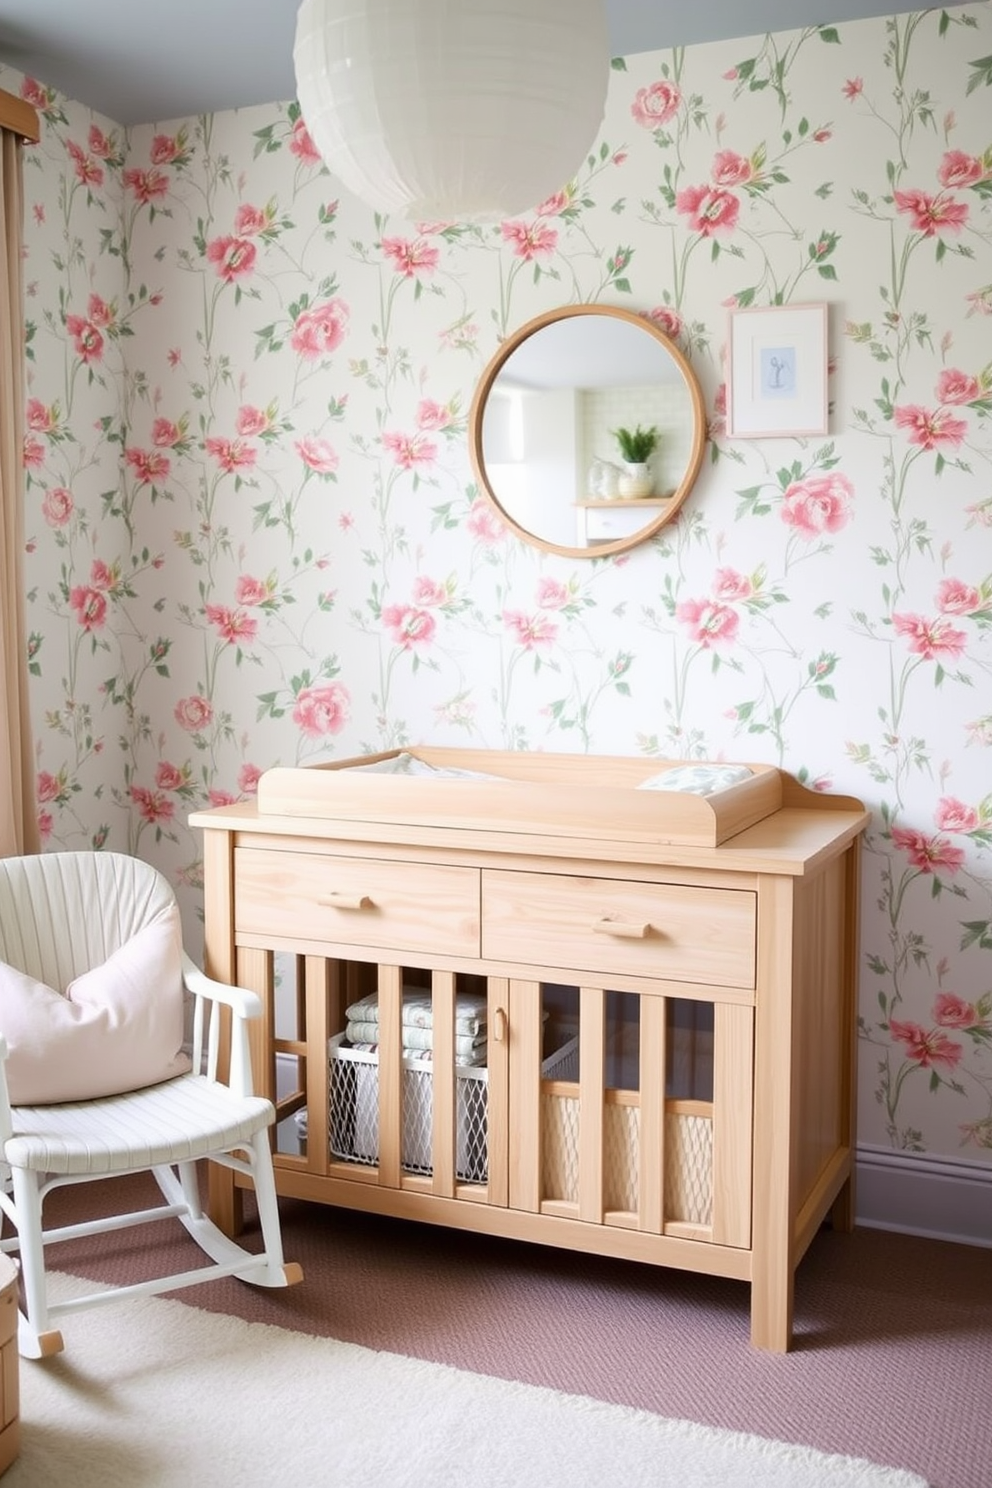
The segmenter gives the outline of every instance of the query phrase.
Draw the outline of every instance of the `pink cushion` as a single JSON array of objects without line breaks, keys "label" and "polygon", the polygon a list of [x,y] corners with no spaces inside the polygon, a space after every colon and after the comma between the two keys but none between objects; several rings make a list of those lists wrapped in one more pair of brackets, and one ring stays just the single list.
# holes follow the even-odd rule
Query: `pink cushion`
[{"label": "pink cushion", "polygon": [[186,1072],[191,1062],[181,1051],[184,1021],[179,909],[172,905],[167,913],[126,941],[103,965],[75,978],[63,994],[0,961],[0,1029],[9,1045],[5,1071],[12,1105],[46,1104],[88,1099],[140,1088]]}]

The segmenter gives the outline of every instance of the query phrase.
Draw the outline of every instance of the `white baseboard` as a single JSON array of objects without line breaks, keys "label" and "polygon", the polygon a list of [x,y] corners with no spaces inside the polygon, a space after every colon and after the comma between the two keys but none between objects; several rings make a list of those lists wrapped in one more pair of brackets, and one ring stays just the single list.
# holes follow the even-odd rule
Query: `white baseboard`
[{"label": "white baseboard", "polygon": [[856,1149],[856,1221],[858,1225],[992,1248],[992,1165],[920,1153],[909,1154],[865,1145]]}]

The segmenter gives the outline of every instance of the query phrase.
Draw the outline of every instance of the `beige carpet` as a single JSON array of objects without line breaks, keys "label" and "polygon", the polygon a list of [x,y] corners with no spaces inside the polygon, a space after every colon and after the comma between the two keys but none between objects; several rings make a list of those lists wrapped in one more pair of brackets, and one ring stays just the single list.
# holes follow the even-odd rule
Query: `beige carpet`
[{"label": "beige carpet", "polygon": [[[22,1449],[3,1481],[4,1488],[181,1488],[204,1482],[230,1488],[274,1488],[290,1482],[308,1488],[593,1488],[617,1481],[629,1488],[898,1488],[926,1488],[915,1474],[568,1395],[191,1308],[168,1298],[147,1298],[95,1308],[63,1319],[66,1352],[45,1362],[20,1361]],[[52,1297],[78,1295],[93,1285],[56,1275]]]}]

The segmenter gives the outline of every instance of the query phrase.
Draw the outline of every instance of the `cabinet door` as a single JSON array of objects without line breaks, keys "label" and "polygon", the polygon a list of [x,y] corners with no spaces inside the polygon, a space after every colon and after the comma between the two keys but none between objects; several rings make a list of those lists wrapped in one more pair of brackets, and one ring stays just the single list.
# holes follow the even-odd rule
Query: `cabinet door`
[{"label": "cabinet door", "polygon": [[616,991],[597,985],[574,986],[516,980],[510,982],[510,1206],[524,1211],[746,1248],[750,1245],[753,1012],[750,1007],[710,1000]]}]

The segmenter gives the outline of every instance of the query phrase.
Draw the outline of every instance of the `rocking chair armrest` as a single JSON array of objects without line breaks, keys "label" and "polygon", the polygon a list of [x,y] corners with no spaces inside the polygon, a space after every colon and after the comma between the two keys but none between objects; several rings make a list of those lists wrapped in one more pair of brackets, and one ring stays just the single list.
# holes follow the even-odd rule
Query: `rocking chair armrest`
[{"label": "rocking chair armrest", "polygon": [[208,977],[193,961],[187,952],[183,951],[183,980],[188,991],[194,995],[204,997],[229,1007],[237,1017],[248,1020],[260,1017],[262,1012],[262,1003],[257,994],[247,989],[223,983]]}]

